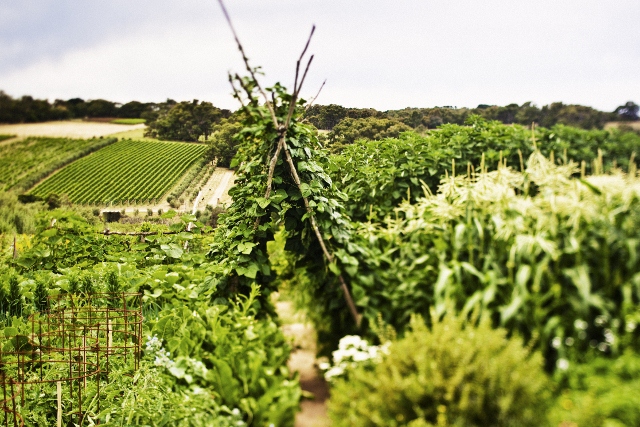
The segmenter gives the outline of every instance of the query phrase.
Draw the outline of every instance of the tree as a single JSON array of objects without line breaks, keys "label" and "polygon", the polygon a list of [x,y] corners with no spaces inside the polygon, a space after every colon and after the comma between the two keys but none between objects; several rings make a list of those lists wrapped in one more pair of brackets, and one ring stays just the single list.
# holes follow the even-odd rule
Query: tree
[{"label": "tree", "polygon": [[143,103],[136,101],[132,101],[123,105],[118,109],[117,113],[118,117],[125,118],[141,118],[144,113],[151,108],[153,104],[147,103]]},{"label": "tree", "polygon": [[214,131],[212,135],[209,153],[211,158],[217,158],[217,165],[225,167],[230,167],[231,162],[237,151],[239,142],[238,135],[239,132],[242,128],[242,124],[229,119],[223,119],[219,124],[214,127]]},{"label": "tree", "polygon": [[398,121],[385,118],[368,117],[368,118],[359,119],[345,118],[336,126],[328,136],[331,144],[335,144],[334,149],[344,144],[350,144],[359,139],[363,139],[376,140],[386,138],[393,138],[398,137],[401,132],[410,131],[410,127],[403,123]]},{"label": "tree", "polygon": [[117,109],[114,102],[109,101],[101,99],[95,99],[97,100],[92,100],[86,103],[86,115],[89,117],[115,117],[117,114]]},{"label": "tree", "polygon": [[640,108],[638,105],[631,101],[629,101],[623,105],[616,108],[614,112],[619,118],[620,120],[625,121],[635,121],[640,119],[638,115]]},{"label": "tree", "polygon": [[174,105],[164,114],[160,114],[157,119],[148,123],[148,129],[145,135],[161,139],[180,141],[198,141],[201,135],[207,140],[212,130],[212,126],[219,121],[230,112],[220,109],[207,102],[200,103],[197,99],[191,102],[181,102]]}]

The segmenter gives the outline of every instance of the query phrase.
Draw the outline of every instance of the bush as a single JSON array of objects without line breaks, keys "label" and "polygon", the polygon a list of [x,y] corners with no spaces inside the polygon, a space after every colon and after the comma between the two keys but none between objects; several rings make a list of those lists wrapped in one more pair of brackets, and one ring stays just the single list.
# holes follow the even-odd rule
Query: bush
[{"label": "bush", "polygon": [[570,366],[563,381],[568,388],[563,391],[550,413],[551,425],[574,426],[609,427],[624,426],[640,426],[640,355],[628,351],[616,360],[598,358],[587,364]]},{"label": "bush", "polygon": [[460,426],[546,426],[546,412],[549,402],[548,387],[549,381],[542,369],[542,356],[523,347],[520,339],[507,339],[505,329],[492,330],[488,321],[483,321],[476,327],[465,325],[465,321],[448,315],[440,323],[434,319],[431,331],[420,318],[412,318],[411,329],[403,339],[392,343],[388,355],[372,370],[361,367],[349,372],[347,380],[338,380],[332,391],[328,410],[334,426],[433,426],[437,425]]}]

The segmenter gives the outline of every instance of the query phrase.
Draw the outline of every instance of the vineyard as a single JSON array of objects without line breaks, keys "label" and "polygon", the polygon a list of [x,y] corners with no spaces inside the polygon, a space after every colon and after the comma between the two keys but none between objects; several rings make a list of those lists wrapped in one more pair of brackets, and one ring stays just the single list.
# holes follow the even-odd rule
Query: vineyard
[{"label": "vineyard", "polygon": [[185,171],[202,156],[206,149],[205,145],[178,143],[123,140],[70,165],[36,187],[31,193],[40,197],[46,197],[50,194],[66,194],[73,203],[84,204],[94,204],[152,203],[159,200],[180,178]]},{"label": "vineyard", "polygon": [[0,146],[0,190],[7,190],[12,189],[20,191],[25,191],[57,169],[110,144],[116,139],[95,139],[81,140],[61,138],[41,138],[31,137]]}]

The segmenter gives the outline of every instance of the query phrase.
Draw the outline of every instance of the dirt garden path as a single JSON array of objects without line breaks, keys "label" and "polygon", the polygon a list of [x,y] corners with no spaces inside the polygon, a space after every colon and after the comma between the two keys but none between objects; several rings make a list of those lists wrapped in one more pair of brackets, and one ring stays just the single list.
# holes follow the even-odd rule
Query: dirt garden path
[{"label": "dirt garden path", "polygon": [[330,423],[327,414],[326,401],[330,395],[328,385],[316,368],[316,337],[314,329],[306,319],[299,314],[295,313],[291,301],[278,301],[276,305],[276,310],[283,322],[282,328],[285,335],[292,341],[294,348],[288,363],[290,371],[299,373],[300,383],[303,391],[310,395],[311,399],[304,398],[301,403],[301,410],[296,416],[295,427],[329,427]]},{"label": "dirt garden path", "polygon": [[229,189],[234,185],[235,178],[233,170],[221,167],[217,167],[198,195],[191,210],[193,214],[198,208],[198,206],[203,206],[199,209],[203,209],[206,204],[216,207],[219,204],[226,204],[230,203],[231,199],[228,193]]}]

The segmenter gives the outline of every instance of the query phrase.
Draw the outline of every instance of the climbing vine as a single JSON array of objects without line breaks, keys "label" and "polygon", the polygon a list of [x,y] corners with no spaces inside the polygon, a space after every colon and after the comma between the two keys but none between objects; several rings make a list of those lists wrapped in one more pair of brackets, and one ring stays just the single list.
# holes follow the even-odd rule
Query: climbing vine
[{"label": "climbing vine", "polygon": [[[222,291],[248,293],[253,282],[261,285],[264,297],[274,290],[272,273],[267,252],[267,244],[280,227],[284,227],[286,235],[286,250],[295,254],[317,281],[331,281],[330,276],[337,278],[346,303],[356,323],[360,320],[347,285],[340,272],[348,265],[348,259],[336,255],[335,247],[346,245],[351,233],[351,227],[342,204],[347,197],[336,188],[325,169],[328,162],[327,155],[318,142],[315,128],[300,122],[306,102],[298,96],[314,56],[309,59],[303,74],[300,67],[310,42],[313,30],[297,63],[293,92],[289,93],[280,83],[268,88],[262,88],[257,78],[260,69],[251,67],[229,19],[228,21],[250,75],[242,77],[236,73],[229,77],[236,98],[242,104],[243,128],[236,137],[240,140],[238,153],[232,164],[236,169],[236,186],[230,191],[233,201],[227,212],[221,216],[209,254],[221,274],[217,287]],[[224,5],[220,3],[227,17]]]}]

